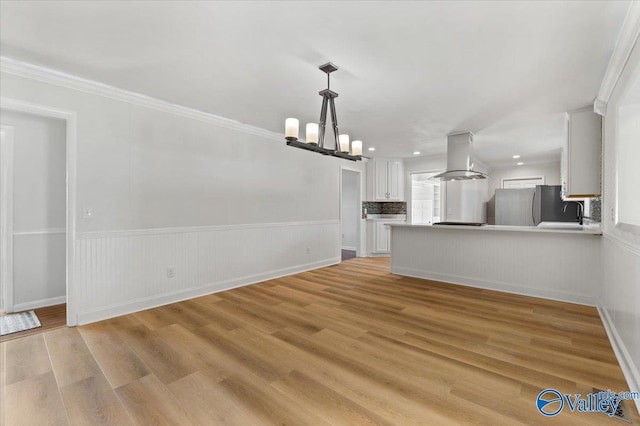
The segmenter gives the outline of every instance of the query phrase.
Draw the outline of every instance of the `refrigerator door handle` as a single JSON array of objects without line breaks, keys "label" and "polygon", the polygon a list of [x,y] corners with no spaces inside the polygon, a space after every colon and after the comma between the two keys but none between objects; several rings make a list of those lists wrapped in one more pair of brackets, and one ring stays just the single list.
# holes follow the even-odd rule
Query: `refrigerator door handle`
[{"label": "refrigerator door handle", "polygon": [[538,225],[536,224],[535,215],[535,203],[536,193],[534,190],[533,194],[532,203],[531,214],[534,225],[534,226]]}]

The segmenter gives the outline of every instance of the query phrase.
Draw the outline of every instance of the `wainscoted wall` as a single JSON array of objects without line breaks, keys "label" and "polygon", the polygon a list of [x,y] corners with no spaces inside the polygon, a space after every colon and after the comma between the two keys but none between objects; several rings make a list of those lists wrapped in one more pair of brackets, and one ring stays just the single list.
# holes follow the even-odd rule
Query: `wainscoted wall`
[{"label": "wainscoted wall", "polygon": [[[333,263],[339,261],[340,175],[342,165],[365,171],[363,164],[320,155],[286,146],[283,134],[76,77],[0,57],[0,81],[4,105],[19,103],[47,107],[73,115],[73,151],[75,179],[68,185],[75,193],[68,233],[75,235],[73,266],[68,275],[67,311],[70,324],[83,323],[223,289]],[[175,266],[176,277],[167,279],[167,266]]]},{"label": "wainscoted wall", "polygon": [[[81,283],[79,325],[102,319],[197,296],[340,262],[338,220],[321,221],[160,229],[102,232],[87,232],[78,234],[76,257],[76,275]],[[174,267],[175,277],[167,277],[167,267]]]},{"label": "wainscoted wall", "polygon": [[580,234],[469,230],[460,228],[412,227],[393,226],[392,231],[392,246],[391,271],[398,274],[532,296],[590,305],[596,305],[596,288],[602,281],[601,261],[601,236]]},{"label": "wainscoted wall", "polygon": [[640,322],[639,318],[640,308],[640,249],[632,245],[605,235],[603,239],[603,267],[605,279],[604,284],[600,291],[600,312],[615,351],[631,390],[640,390],[640,364]]},{"label": "wainscoted wall", "polygon": [[[604,280],[598,288],[599,309],[613,347],[631,391],[640,392],[640,231],[626,228],[619,214],[619,208],[630,201],[637,200],[637,188],[629,193],[619,186],[621,179],[638,186],[634,178],[637,169],[635,165],[625,170],[619,161],[625,151],[620,151],[619,140],[620,123],[618,113],[626,98],[640,77],[640,3],[634,2],[630,7],[616,47],[602,83],[596,104],[603,116],[603,193],[601,211],[604,234],[602,267]],[[640,399],[635,399],[636,406],[640,411]],[[638,210],[629,210],[628,213],[639,214]],[[637,144],[637,139],[630,139]]]}]

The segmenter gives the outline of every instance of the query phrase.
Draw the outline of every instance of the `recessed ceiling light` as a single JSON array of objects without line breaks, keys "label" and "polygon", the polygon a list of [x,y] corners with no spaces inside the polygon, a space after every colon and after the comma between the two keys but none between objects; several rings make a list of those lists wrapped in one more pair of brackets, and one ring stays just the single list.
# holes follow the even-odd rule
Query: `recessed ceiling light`
[{"label": "recessed ceiling light", "polygon": [[523,162],[520,162],[516,163],[518,166],[520,166],[524,164]]},{"label": "recessed ceiling light", "polygon": [[371,147],[367,149],[369,150],[367,151],[375,151],[375,147]]},{"label": "recessed ceiling light", "polygon": [[420,151],[414,151],[413,154],[416,155],[420,155]]},{"label": "recessed ceiling light", "polygon": [[514,156],[511,158],[516,159],[520,158],[520,155],[512,155]]}]

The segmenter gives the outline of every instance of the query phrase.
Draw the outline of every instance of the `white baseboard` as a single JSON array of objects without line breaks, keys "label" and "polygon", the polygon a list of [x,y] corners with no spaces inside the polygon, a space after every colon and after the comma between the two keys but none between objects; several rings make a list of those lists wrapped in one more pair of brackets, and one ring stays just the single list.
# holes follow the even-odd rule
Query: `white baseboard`
[{"label": "white baseboard", "polygon": [[217,283],[208,284],[194,288],[179,291],[133,301],[122,304],[114,305],[93,311],[79,313],[77,317],[77,324],[82,325],[135,312],[210,294],[248,285],[285,276],[340,263],[340,256],[319,261],[287,268],[239,278]]},{"label": "white baseboard", "polygon": [[482,280],[477,278],[448,274],[429,272],[408,268],[394,266],[391,264],[391,272],[394,274],[443,282],[471,287],[479,288],[547,299],[591,306],[595,306],[594,298],[591,296],[576,294],[553,290],[537,289],[525,287],[515,284],[503,282]]},{"label": "white baseboard", "polygon": [[[640,374],[630,355],[616,329],[614,324],[605,308],[598,306],[597,308],[616,357],[629,387],[629,391],[640,392]],[[639,413],[640,411],[640,399],[635,399],[634,402]]]},{"label": "white baseboard", "polygon": [[66,296],[61,296],[59,297],[50,298],[46,299],[42,299],[34,301],[16,304],[13,307],[13,312],[20,312],[44,307],[57,305],[66,303]]}]

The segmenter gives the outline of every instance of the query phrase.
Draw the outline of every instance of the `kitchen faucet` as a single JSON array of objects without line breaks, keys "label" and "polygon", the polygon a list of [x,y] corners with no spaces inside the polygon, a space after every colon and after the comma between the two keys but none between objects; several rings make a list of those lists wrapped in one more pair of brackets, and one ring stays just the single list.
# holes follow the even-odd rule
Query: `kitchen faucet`
[{"label": "kitchen faucet", "polygon": [[[576,201],[577,209],[577,218],[576,216],[577,222],[581,225],[583,225],[584,219],[584,207],[582,203],[578,201]],[[570,202],[565,202],[563,208],[563,213],[565,213],[568,206]]]}]

